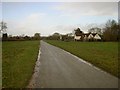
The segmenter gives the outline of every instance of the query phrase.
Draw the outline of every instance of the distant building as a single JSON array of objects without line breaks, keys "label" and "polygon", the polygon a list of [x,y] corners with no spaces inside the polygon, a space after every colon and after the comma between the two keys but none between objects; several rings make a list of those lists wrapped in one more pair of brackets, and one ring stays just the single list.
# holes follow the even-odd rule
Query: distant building
[{"label": "distant building", "polygon": [[97,33],[94,37],[95,40],[101,40],[101,36],[98,34]]},{"label": "distant building", "polygon": [[101,39],[101,35],[97,33],[83,33],[80,29],[76,29],[78,30],[75,30],[74,39],[76,41],[100,41]]},{"label": "distant building", "polygon": [[84,36],[84,34],[80,29],[80,28],[75,29],[77,30],[73,30],[75,31],[74,36],[74,40],[77,41],[82,41]]}]

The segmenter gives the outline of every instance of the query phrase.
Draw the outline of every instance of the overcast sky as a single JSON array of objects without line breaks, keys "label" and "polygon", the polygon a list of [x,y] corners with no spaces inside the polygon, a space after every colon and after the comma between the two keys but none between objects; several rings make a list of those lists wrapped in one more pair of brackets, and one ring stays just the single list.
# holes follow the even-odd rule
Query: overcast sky
[{"label": "overcast sky", "polygon": [[88,28],[94,27],[95,26],[102,27],[105,22],[109,19],[115,19],[117,22],[118,18],[118,3],[116,2],[27,2],[29,0],[25,0],[27,1],[25,2],[6,2],[10,0],[4,0],[6,1],[1,3],[3,4],[0,4],[0,9],[2,6],[2,17],[0,14],[0,20],[1,18],[7,23],[8,27],[8,31],[7,29],[8,34],[13,35],[23,35],[21,34],[30,35],[34,35],[34,33],[38,32],[42,34],[40,35],[50,35],[56,32],[64,34],[66,33],[70,33],[76,28],[80,27],[81,30],[85,32],[87,32]]}]

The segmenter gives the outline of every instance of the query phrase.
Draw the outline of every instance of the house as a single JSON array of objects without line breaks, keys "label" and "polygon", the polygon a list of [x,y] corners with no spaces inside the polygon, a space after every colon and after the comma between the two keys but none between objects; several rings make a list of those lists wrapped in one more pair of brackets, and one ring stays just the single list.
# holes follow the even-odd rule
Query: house
[{"label": "house", "polygon": [[100,41],[101,40],[101,36],[97,33],[84,33],[78,28],[79,29],[75,30],[74,39],[76,41]]},{"label": "house", "polygon": [[88,36],[90,37],[92,37],[88,35],[90,34],[89,33],[85,33],[84,36],[83,40],[86,41],[88,40]]},{"label": "house", "polygon": [[93,39],[94,37],[95,36],[91,33],[90,33],[87,38],[89,39]]},{"label": "house", "polygon": [[84,34],[84,40],[87,41],[100,41],[101,40],[101,36],[97,33],[87,33],[89,34]]},{"label": "house", "polygon": [[101,36],[98,34],[97,33],[94,37],[95,40],[101,40]]},{"label": "house", "polygon": [[75,41],[77,41],[81,40],[81,36],[79,36],[75,35],[74,38]]},{"label": "house", "polygon": [[97,33],[90,33],[88,36],[88,40],[91,41],[96,41],[101,40],[101,36]]},{"label": "house", "polygon": [[82,41],[84,36],[84,34],[78,27],[75,31],[74,29],[75,34],[74,32],[74,40],[77,41]]}]

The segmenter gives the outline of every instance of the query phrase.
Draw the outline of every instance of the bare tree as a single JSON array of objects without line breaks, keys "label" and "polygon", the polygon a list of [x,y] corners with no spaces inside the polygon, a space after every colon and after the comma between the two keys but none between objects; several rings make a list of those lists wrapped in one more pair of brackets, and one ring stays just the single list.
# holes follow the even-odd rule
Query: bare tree
[{"label": "bare tree", "polygon": [[0,33],[5,32],[6,32],[7,28],[7,23],[6,23],[2,21],[1,23],[0,21]]},{"label": "bare tree", "polygon": [[88,30],[88,32],[93,33],[97,33],[101,35],[102,33],[102,32],[101,28],[95,27],[91,28]]}]

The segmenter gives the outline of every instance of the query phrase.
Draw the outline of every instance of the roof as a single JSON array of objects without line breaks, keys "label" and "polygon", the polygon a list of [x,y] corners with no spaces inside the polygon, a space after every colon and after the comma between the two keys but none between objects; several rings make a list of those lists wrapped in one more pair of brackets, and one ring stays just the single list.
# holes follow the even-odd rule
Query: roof
[{"label": "roof", "polygon": [[81,33],[75,33],[76,36],[80,36],[84,34]]},{"label": "roof", "polygon": [[81,30],[80,32],[75,32],[75,34],[76,36],[80,36],[84,34]]}]

